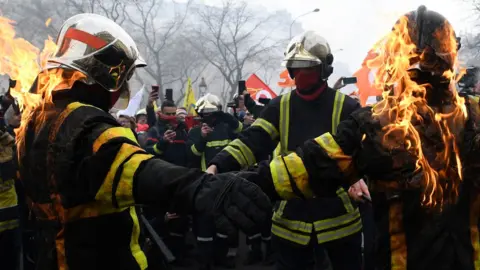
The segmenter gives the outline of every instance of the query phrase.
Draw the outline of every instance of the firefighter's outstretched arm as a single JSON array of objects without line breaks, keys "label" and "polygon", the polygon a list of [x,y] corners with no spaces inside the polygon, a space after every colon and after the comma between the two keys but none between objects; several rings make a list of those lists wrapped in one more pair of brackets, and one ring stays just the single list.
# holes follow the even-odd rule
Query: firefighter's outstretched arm
[{"label": "firefighter's outstretched arm", "polygon": [[319,197],[336,191],[342,185],[347,187],[356,182],[360,179],[360,175],[357,171],[354,160],[354,153],[357,151],[361,144],[362,137],[359,133],[357,122],[353,118],[349,118],[341,123],[338,129],[336,136],[326,133],[314,139],[307,141],[293,153],[286,156],[275,156],[270,163],[262,163],[255,169],[255,173],[249,172],[240,173],[241,176],[259,185],[272,200],[299,198],[311,198],[315,196]]},{"label": "firefighter's outstretched arm", "polygon": [[139,147],[131,130],[127,128],[106,126],[102,124],[95,128],[91,137],[92,153],[88,159],[83,161],[80,170],[83,179],[88,179],[99,186],[96,192],[95,199],[111,205],[115,208],[121,208],[136,205],[166,206],[178,213],[183,213],[203,215],[212,215],[217,223],[218,230],[227,233],[233,230],[233,226],[247,232],[256,230],[258,224],[262,224],[267,218],[271,207],[268,199],[257,186],[245,180],[229,174],[213,176],[205,174],[198,170],[176,166],[156,158]]}]

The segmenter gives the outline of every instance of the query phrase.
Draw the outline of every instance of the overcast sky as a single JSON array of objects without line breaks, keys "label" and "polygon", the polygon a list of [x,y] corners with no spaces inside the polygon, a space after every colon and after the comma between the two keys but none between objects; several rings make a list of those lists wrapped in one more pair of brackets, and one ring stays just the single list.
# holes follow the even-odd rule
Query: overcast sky
[{"label": "overcast sky", "polygon": [[[390,30],[393,24],[401,14],[415,9],[423,3],[427,8],[441,13],[452,23],[457,32],[474,31],[471,8],[465,1],[457,0],[332,0],[246,0],[250,4],[255,6],[259,5],[270,11],[285,9],[289,11],[294,18],[316,8],[321,10],[317,13],[312,13],[296,20],[307,30],[311,29],[321,32],[331,45],[336,61],[346,62],[353,73],[360,66],[369,49],[377,41]],[[222,0],[202,0],[207,4],[219,4]]]}]

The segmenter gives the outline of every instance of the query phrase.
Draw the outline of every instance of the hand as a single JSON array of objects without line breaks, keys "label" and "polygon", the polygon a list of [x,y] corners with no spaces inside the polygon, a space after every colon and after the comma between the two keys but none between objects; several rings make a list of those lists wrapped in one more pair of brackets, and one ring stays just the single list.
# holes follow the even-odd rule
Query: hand
[{"label": "hand", "polygon": [[176,136],[176,132],[172,130],[167,130],[164,134],[163,138],[165,141],[172,142],[173,140]]},{"label": "hand", "polygon": [[220,174],[215,176],[206,174],[202,180],[202,183],[194,199],[194,214],[203,216],[210,215],[215,222],[217,232],[231,236],[236,232],[237,228],[244,232],[248,235],[252,235],[260,232],[261,228],[271,216],[271,211],[272,207],[268,198],[259,187],[254,184],[232,174]]},{"label": "hand", "polygon": [[363,202],[365,201],[365,198],[370,201],[371,201],[371,199],[369,191],[367,186],[363,179],[361,179],[350,187],[348,191],[349,195],[352,199],[356,201]]},{"label": "hand", "polygon": [[204,138],[206,138],[209,133],[213,131],[214,130],[205,123],[203,123],[201,129],[201,136]]},{"label": "hand", "polygon": [[148,106],[153,106],[154,103],[157,99],[158,101],[159,93],[158,91],[157,91],[151,91],[149,94],[148,102]]},{"label": "hand", "polygon": [[346,86],[346,85],[343,84],[343,79],[346,77],[340,77],[335,83],[333,87],[334,90],[338,90]]},{"label": "hand", "polygon": [[218,170],[216,165],[213,165],[209,166],[205,172],[209,174],[213,174],[213,175],[217,174],[217,172]]},{"label": "hand", "polygon": [[244,124],[249,125],[254,124],[252,123],[256,120],[252,117],[254,116],[248,115],[247,114],[244,118]]}]

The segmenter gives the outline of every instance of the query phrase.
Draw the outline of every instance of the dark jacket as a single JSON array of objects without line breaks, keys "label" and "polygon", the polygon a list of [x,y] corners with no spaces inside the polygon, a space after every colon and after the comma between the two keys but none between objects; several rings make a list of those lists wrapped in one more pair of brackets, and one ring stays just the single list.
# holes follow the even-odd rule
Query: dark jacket
[{"label": "dark jacket", "polygon": [[155,126],[151,127],[148,131],[147,141],[146,146],[146,150],[150,153],[166,161],[179,166],[188,166],[188,158],[187,145],[188,135],[185,124],[181,123],[173,130],[177,133],[172,143],[163,139],[164,133],[172,127],[166,122],[159,120]]}]

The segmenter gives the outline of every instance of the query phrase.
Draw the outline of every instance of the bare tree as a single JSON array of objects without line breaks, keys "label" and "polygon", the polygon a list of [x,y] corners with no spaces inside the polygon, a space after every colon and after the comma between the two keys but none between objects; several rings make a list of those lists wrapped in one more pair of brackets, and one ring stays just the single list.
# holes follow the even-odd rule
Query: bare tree
[{"label": "bare tree", "polygon": [[159,94],[160,99],[163,101],[164,97],[164,82],[163,57],[165,49],[176,32],[180,30],[184,23],[190,2],[187,3],[183,12],[176,12],[171,20],[164,23],[159,20],[160,16],[160,12],[165,3],[163,1],[151,0],[145,0],[143,1],[134,1],[132,12],[127,12],[127,19],[129,24],[131,24],[138,33],[139,37],[138,42],[149,64],[145,69],[148,75],[156,81],[160,87]]},{"label": "bare tree", "polygon": [[221,95],[224,100],[231,100],[237,91],[238,81],[242,79],[245,74],[247,65],[253,63],[265,55],[273,51],[279,44],[271,35],[273,30],[267,28],[272,17],[271,16],[261,17],[250,10],[245,2],[239,3],[232,0],[225,1],[221,8],[206,6],[198,7],[195,13],[195,23],[192,27],[187,38],[191,46],[201,53],[206,60],[221,73],[228,86],[227,91]]}]

